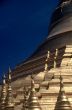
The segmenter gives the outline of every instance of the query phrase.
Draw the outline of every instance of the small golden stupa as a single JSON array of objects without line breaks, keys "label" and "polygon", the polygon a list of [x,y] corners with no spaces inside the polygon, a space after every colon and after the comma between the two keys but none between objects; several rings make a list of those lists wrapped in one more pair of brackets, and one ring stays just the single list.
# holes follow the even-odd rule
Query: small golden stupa
[{"label": "small golden stupa", "polygon": [[28,110],[41,110],[38,100],[38,96],[37,98],[36,94],[34,81],[32,75],[31,77],[31,89],[29,98],[28,103],[29,103],[28,107],[29,105]]},{"label": "small golden stupa", "polygon": [[68,98],[66,96],[64,89],[63,80],[61,74],[60,76],[60,89],[59,94],[57,100],[56,107],[55,105],[55,110],[72,110],[72,108],[69,101],[68,102]]}]

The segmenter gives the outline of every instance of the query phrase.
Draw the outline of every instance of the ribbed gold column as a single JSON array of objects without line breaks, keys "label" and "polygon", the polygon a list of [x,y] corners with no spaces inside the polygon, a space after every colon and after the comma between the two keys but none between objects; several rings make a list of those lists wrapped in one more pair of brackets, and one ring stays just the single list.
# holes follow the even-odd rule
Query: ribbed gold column
[{"label": "ribbed gold column", "polygon": [[60,76],[60,89],[57,101],[55,108],[55,110],[72,110],[72,108],[69,101],[68,102],[68,98],[66,96],[64,89],[63,80],[61,74]]},{"label": "ribbed gold column", "polygon": [[41,110],[38,100],[38,97],[36,95],[35,86],[33,78],[31,76],[31,89],[30,93],[29,100],[28,99],[29,105],[28,110]]},{"label": "ribbed gold column", "polygon": [[2,88],[0,101],[0,105],[1,109],[0,107],[1,110],[5,110],[5,105],[6,101],[5,103],[6,97],[6,78],[4,74],[3,79]]},{"label": "ribbed gold column", "polygon": [[8,78],[8,86],[7,91],[6,104],[6,110],[14,110],[14,105],[12,92],[11,83],[11,69],[9,67]]}]

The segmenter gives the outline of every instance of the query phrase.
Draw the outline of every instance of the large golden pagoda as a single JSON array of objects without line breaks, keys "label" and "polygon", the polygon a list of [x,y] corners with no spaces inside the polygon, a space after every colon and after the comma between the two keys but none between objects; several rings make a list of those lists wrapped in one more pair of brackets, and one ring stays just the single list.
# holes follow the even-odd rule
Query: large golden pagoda
[{"label": "large golden pagoda", "polygon": [[[34,54],[25,61],[18,65],[16,67],[12,72],[12,82],[13,94],[15,106],[15,110],[23,110],[23,107],[25,107],[24,102],[24,89],[22,88],[26,87],[29,91],[28,98],[30,95],[31,91],[31,84],[32,78],[31,80],[31,75],[33,76],[35,92],[37,99],[38,97],[38,102],[42,110],[55,110],[55,108],[58,100],[59,101],[61,100],[57,98],[61,98],[60,94],[65,95],[66,98],[67,96],[67,99],[64,100],[67,100],[68,98],[68,103],[72,106],[72,0],[60,0],[60,2],[53,14],[52,17],[51,24],[50,22],[49,34],[45,42],[39,46],[39,47]],[[62,94],[62,83],[60,77],[60,72],[63,79],[64,84],[64,88],[65,94]],[[29,108],[30,110],[30,102],[28,102]],[[70,110],[66,108],[65,108],[64,110]],[[31,100],[32,101],[31,97],[29,100],[29,101]],[[64,109],[59,109],[62,110]],[[62,101],[61,103],[63,103]]]}]

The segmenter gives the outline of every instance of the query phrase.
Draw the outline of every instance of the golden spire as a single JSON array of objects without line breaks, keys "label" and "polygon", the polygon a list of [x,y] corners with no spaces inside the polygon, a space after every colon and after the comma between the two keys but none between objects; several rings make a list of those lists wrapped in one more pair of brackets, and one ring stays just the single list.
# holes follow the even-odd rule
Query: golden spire
[{"label": "golden spire", "polygon": [[45,71],[49,70],[48,69],[48,61],[50,57],[50,51],[48,51],[46,60],[45,61]]},{"label": "golden spire", "polygon": [[36,95],[35,86],[34,81],[32,75],[31,78],[31,89],[29,99],[29,106],[28,110],[41,110],[40,106],[38,102],[38,97]]},{"label": "golden spire", "polygon": [[14,110],[14,108],[13,97],[12,93],[11,82],[11,70],[9,66],[8,77],[8,87],[7,91],[6,104],[6,109],[8,110],[12,109],[10,110]]},{"label": "golden spire", "polygon": [[57,104],[56,102],[55,110],[72,110],[70,103],[68,100],[68,98],[66,96],[64,89],[63,80],[61,74],[60,77],[60,88],[59,95],[57,99]]},{"label": "golden spire", "polygon": [[4,110],[5,109],[5,105],[6,95],[6,78],[4,73],[3,80],[2,88],[1,95],[0,104],[1,110]]},{"label": "golden spire", "polygon": [[54,60],[54,68],[56,68],[57,64],[56,62],[58,54],[58,50],[57,48],[55,53]]},{"label": "golden spire", "polygon": [[28,110],[28,92],[25,86],[23,91],[24,93],[24,95],[23,106],[22,110]]}]

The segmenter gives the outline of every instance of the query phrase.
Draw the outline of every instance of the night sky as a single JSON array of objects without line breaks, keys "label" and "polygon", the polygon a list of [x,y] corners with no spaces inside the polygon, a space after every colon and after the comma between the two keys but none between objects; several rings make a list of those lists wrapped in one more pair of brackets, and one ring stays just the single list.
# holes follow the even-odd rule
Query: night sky
[{"label": "night sky", "polygon": [[37,48],[46,38],[48,34],[48,28],[50,21],[50,20],[52,13],[56,7],[59,1],[60,0],[0,0],[0,78],[2,74],[3,73],[7,72],[8,68],[9,64],[10,65],[12,69],[16,67],[15,66],[23,61],[34,52]]}]

